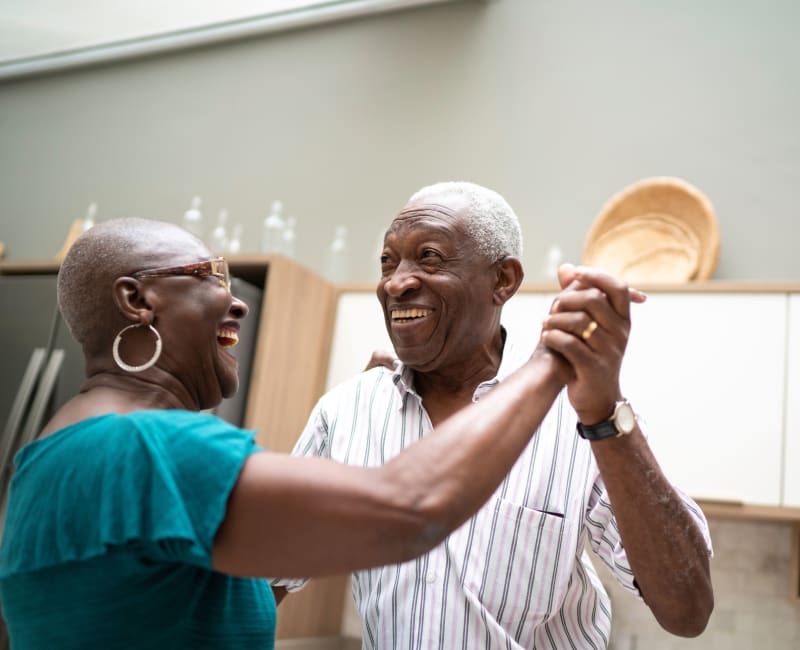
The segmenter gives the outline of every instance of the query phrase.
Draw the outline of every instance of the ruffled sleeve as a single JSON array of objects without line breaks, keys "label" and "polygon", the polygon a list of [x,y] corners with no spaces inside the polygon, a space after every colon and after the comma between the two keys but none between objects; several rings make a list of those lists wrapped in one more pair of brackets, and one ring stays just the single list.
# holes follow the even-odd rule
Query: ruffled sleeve
[{"label": "ruffled sleeve", "polygon": [[213,539],[224,518],[227,501],[246,458],[257,449],[252,432],[243,431],[214,416],[184,411],[146,411],[122,415],[103,416],[82,422],[29,445],[18,453],[0,557],[0,577],[95,557],[113,548],[132,545],[173,560],[210,568]]}]

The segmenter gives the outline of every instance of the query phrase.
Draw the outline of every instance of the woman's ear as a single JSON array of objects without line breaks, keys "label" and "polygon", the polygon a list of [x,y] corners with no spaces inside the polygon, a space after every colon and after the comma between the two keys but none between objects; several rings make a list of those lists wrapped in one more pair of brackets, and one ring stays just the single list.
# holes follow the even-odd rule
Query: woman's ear
[{"label": "woman's ear", "polygon": [[496,304],[501,306],[510,298],[515,294],[522,282],[524,275],[521,263],[518,258],[508,256],[497,263],[497,279],[494,291],[494,299]]},{"label": "woman's ear", "polygon": [[129,277],[119,277],[114,281],[113,288],[113,298],[116,305],[124,317],[128,320],[146,325],[152,324],[153,318],[153,311],[143,293],[141,283],[136,279]]}]

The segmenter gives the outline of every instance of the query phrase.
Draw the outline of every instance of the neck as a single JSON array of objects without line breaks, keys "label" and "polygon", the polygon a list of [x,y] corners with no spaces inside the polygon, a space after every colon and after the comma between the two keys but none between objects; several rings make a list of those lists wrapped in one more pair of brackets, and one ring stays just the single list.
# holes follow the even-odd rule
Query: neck
[{"label": "neck", "polygon": [[489,344],[481,347],[462,363],[454,364],[429,372],[414,371],[414,387],[427,406],[436,402],[456,404],[468,404],[479,384],[496,376],[502,359],[505,335],[503,334]]},{"label": "neck", "polygon": [[[84,383],[79,394],[71,399],[58,410],[37,437],[41,438],[75,423],[94,417],[113,413],[120,414],[141,410],[187,409],[186,403],[167,391],[153,387],[146,382],[122,381],[120,377],[94,375]],[[199,410],[195,407],[188,410]]]},{"label": "neck", "polygon": [[95,402],[108,406],[113,406],[113,410],[119,412],[144,409],[172,409],[199,410],[198,400],[192,397],[184,385],[171,376],[153,376],[164,373],[148,372],[142,376],[129,373],[108,371],[91,374],[81,387],[79,395],[90,404]]}]

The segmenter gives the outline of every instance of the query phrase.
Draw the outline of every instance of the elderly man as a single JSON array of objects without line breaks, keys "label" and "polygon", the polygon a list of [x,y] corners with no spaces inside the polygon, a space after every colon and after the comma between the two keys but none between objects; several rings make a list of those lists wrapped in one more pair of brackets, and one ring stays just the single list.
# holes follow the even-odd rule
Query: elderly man
[{"label": "elderly man", "polygon": [[[696,636],[704,630],[714,604],[708,562],[711,550],[706,522],[698,506],[669,484],[649,448],[632,409],[620,393],[619,374],[630,325],[629,303],[644,296],[603,273],[590,269],[566,267],[561,272],[562,290],[543,323],[542,342],[569,363],[571,379],[542,421],[530,444],[496,493],[478,513],[431,552],[411,562],[358,572],[353,577],[353,593],[363,626],[363,647],[372,649],[603,648],[608,645],[611,623],[610,601],[584,550],[589,546],[631,593],[644,600],[664,629],[681,636]],[[329,457],[345,463],[369,466],[383,464],[448,416],[479,399],[526,361],[528,349],[501,325],[501,309],[522,283],[520,228],[516,216],[503,198],[484,187],[462,182],[437,184],[418,191],[392,222],[385,236],[377,294],[399,365],[372,368],[322,396],[294,450],[296,454]],[[298,587],[297,582],[279,581],[276,594]]]}]

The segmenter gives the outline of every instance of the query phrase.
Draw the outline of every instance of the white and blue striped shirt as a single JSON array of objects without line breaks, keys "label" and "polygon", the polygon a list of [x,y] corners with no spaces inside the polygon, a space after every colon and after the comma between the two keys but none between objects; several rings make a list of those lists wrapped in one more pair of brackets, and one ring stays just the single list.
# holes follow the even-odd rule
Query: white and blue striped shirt
[{"label": "white and blue striped shirt", "polygon": [[[356,572],[352,584],[356,607],[362,619],[364,648],[378,650],[451,650],[607,648],[611,624],[610,601],[584,550],[587,543],[632,594],[639,595],[589,443],[576,435],[576,414],[562,391],[516,465],[484,507],[431,552],[409,562]],[[433,428],[419,396],[413,390],[413,372],[401,365],[393,372],[381,367],[361,374],[331,390],[320,399],[292,453],[332,458],[345,463],[367,466],[381,465]],[[530,347],[515,346],[509,334],[497,377],[478,386],[473,397],[475,401],[528,359]],[[698,506],[681,494],[699,524],[710,547],[707,524]],[[275,581],[293,590],[303,584],[298,581]]]}]

